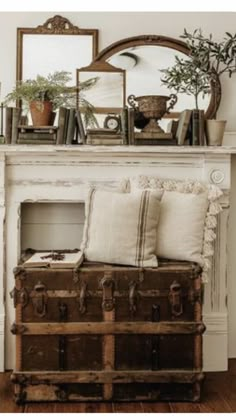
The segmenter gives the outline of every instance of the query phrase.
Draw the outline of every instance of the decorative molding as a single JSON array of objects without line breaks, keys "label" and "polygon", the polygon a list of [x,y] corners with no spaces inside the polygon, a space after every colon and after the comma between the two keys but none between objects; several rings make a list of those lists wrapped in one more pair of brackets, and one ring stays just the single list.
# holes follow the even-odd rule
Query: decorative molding
[{"label": "decorative molding", "polygon": [[203,314],[203,321],[206,326],[206,330],[204,334],[205,335],[223,335],[227,334],[228,328],[228,317],[227,313],[223,313],[219,314],[218,312],[214,313],[211,313]]},{"label": "decorative molding", "polygon": [[225,178],[225,176],[224,172],[218,169],[215,169],[211,172],[210,177],[210,178],[214,184],[221,184]]},{"label": "decorative molding", "polygon": [[203,336],[203,369],[205,372],[216,371],[224,371],[228,369],[228,328],[227,313],[217,313],[208,313],[203,315],[203,320],[206,326],[206,330]]},{"label": "decorative molding", "polygon": [[81,31],[78,26],[74,26],[68,19],[59,15],[55,15],[54,17],[47,19],[47,20],[43,25],[39,25],[36,29],[35,27],[35,33],[44,34],[68,34],[72,35],[76,34],[80,34]]},{"label": "decorative molding", "polygon": [[[165,154],[170,156],[173,155],[188,155],[192,156],[197,155],[204,155],[210,157],[236,154],[236,146],[223,146],[219,147],[193,146],[135,146],[130,145],[128,146],[91,146],[87,145],[77,146],[69,146],[71,147],[60,145],[16,145],[3,145],[1,147],[1,153],[10,156],[28,156],[31,154],[35,155],[36,154],[40,156],[49,154],[48,152],[57,154],[61,154],[73,157],[78,156],[88,155],[91,157],[92,155],[117,156],[117,157],[124,156],[140,155],[141,156],[156,156]],[[236,133],[229,137],[233,137],[235,143]],[[226,133],[226,135],[230,135],[232,133]]]}]

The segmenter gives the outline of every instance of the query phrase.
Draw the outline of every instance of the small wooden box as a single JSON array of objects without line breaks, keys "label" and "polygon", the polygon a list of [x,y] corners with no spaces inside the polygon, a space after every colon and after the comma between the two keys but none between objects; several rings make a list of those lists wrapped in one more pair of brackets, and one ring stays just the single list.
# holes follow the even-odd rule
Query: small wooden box
[{"label": "small wooden box", "polygon": [[26,268],[20,265],[15,269],[15,289],[11,292],[16,310],[16,322],[12,327],[12,331],[16,336],[16,365],[11,379],[15,384],[15,396],[18,403],[29,401],[97,401],[108,400],[127,401],[131,400],[198,401],[201,393],[202,371],[202,334],[205,328],[202,322],[202,290],[200,270],[197,264],[181,262],[161,261],[157,269],[141,269],[123,266],[112,266],[95,263],[85,263],[80,267],[72,269]]}]

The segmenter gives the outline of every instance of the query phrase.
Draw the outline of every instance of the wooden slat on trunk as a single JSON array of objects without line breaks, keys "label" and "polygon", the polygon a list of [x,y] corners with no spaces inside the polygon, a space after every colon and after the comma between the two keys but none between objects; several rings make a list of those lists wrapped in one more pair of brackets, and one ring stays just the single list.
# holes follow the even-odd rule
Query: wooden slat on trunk
[{"label": "wooden slat on trunk", "polygon": [[135,382],[148,383],[158,382],[159,383],[168,383],[172,382],[179,383],[193,383],[197,380],[203,380],[203,374],[199,371],[176,370],[168,371],[163,370],[157,371],[135,371],[129,370],[123,371],[116,371],[112,370],[110,371],[74,371],[52,372],[19,372],[21,373],[14,372],[13,374],[15,382],[27,382],[31,384],[44,383],[56,384],[65,383],[131,383]]},{"label": "wooden slat on trunk", "polygon": [[193,322],[162,322],[158,323],[148,322],[95,322],[91,323],[87,322],[72,322],[70,323],[27,323],[15,324],[15,334],[34,335],[43,335],[72,334],[106,334],[110,335],[113,334],[176,334],[174,335],[183,334],[194,334],[202,332],[203,324],[200,322],[197,323]]},{"label": "wooden slat on trunk", "polygon": [[[105,335],[103,338],[103,366],[104,372],[108,372],[113,370],[115,366],[115,339],[114,335]],[[113,395],[113,387],[112,383],[108,383],[103,385],[103,392],[104,400],[111,400]],[[103,315],[104,319],[104,321],[109,321],[114,322],[115,318],[115,314],[114,310],[110,311],[104,311]]]}]

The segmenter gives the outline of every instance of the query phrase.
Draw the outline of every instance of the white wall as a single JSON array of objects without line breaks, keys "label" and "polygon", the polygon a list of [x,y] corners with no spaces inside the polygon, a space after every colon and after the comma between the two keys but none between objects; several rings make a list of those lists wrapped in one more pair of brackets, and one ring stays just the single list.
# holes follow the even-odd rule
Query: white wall
[{"label": "white wall", "polygon": [[[99,28],[99,50],[120,39],[143,34],[156,34],[179,38],[185,26],[189,31],[201,27],[205,34],[212,33],[217,40],[221,40],[226,31],[235,33],[236,12],[136,12],[56,12],[32,12],[24,13],[20,12],[0,13],[0,80],[2,84],[2,97],[10,91],[15,81],[16,57],[16,27],[33,27],[43,23],[55,14],[60,14],[70,19],[72,23],[82,28]],[[229,328],[230,332],[229,343],[229,357],[236,357],[236,307],[233,302],[236,297],[236,284],[234,280],[234,272],[236,272],[236,260],[234,256],[234,250],[236,246],[236,187],[236,157],[233,158],[232,181],[233,186],[232,190],[228,245],[229,251],[229,275],[228,279],[229,297]],[[236,131],[236,74],[230,79],[224,77],[222,81],[222,89],[223,93],[220,107],[217,117],[227,119],[227,131]]]}]

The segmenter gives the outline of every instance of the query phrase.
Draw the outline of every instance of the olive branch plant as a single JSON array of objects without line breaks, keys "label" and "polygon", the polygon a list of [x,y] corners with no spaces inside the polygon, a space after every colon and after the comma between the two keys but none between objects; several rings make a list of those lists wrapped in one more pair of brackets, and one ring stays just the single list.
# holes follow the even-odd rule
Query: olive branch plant
[{"label": "olive branch plant", "polygon": [[213,40],[212,33],[207,37],[203,35],[202,29],[196,29],[191,33],[184,29],[184,33],[180,37],[184,39],[189,50],[189,55],[187,59],[181,59],[175,55],[175,62],[173,66],[166,69],[162,69],[164,76],[162,80],[163,84],[179,93],[185,93],[189,95],[194,95],[196,108],[198,108],[198,98],[201,93],[203,97],[210,92],[212,88],[221,78],[223,74],[227,74],[230,78],[236,71],[236,34],[232,35],[231,33],[226,32],[222,41],[218,42]]}]

